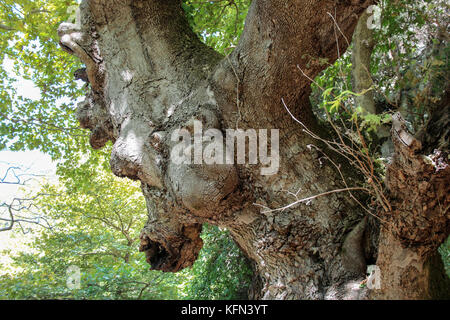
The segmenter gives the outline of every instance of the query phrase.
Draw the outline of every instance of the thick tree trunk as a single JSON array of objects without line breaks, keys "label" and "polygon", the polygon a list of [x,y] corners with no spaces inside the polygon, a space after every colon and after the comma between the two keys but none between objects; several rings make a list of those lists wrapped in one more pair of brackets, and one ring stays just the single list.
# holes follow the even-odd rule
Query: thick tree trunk
[{"label": "thick tree trunk", "polygon": [[382,229],[380,243],[379,258],[376,265],[380,268],[380,290],[375,290],[371,291],[372,298],[377,299],[450,299],[450,280],[445,271],[440,254],[436,251],[424,256],[416,248],[406,247],[388,230]]},{"label": "thick tree trunk", "polygon": [[[280,99],[285,101],[291,112],[309,129],[321,134],[309,104],[310,82],[296,66],[313,78],[324,67],[309,60],[321,57],[333,61],[347,46],[358,18],[371,1],[254,0],[249,11],[244,32],[237,48],[229,57],[223,57],[201,43],[193,33],[184,17],[179,0],[84,0],[81,5],[82,25],[62,24],[58,30],[63,48],[85,62],[92,89],[85,102],[79,106],[78,115],[81,125],[92,130],[91,145],[99,149],[110,139],[114,143],[111,159],[111,168],[115,174],[141,180],[150,218],[141,235],[141,249],[154,269],[174,272],[190,265],[195,261],[202,244],[200,237],[201,225],[206,222],[228,228],[237,244],[253,262],[262,288],[254,298],[279,299],[313,299],[364,298],[367,292],[359,288],[359,281],[364,278],[366,269],[362,245],[366,220],[363,212],[346,192],[333,192],[343,188],[341,172],[356,184],[360,180],[345,165],[335,166],[340,160],[330,154],[327,159],[311,145],[318,143],[306,135],[285,109]],[[203,164],[175,164],[170,158],[174,145],[171,136],[175,129],[185,128],[190,133],[196,129],[195,120],[200,120],[204,129],[280,129],[280,168],[276,175],[261,175],[261,165]],[[328,194],[283,210],[270,210],[288,205],[298,199],[323,194]],[[333,33],[338,30],[338,44]]]},{"label": "thick tree trunk", "polygon": [[[409,133],[402,117],[398,113],[393,117],[392,138],[396,151],[392,162],[387,168],[386,184],[391,202],[392,211],[379,213],[387,223],[381,228],[377,265],[381,273],[381,290],[373,292],[373,298],[394,299],[424,299],[449,298],[450,288],[450,282],[444,270],[437,248],[448,236],[450,232],[450,215],[449,211],[450,203],[450,167],[448,163],[448,150],[444,150],[448,143],[443,141],[432,144],[436,148],[432,154],[427,154],[431,139],[427,139],[425,134],[421,132],[422,140],[429,143],[425,145]],[[448,120],[433,116],[429,124],[434,126],[435,130],[448,130]],[[442,113],[442,109],[448,112],[447,97],[444,98],[442,107],[437,110],[438,114]]]},{"label": "thick tree trunk", "polygon": [[[379,216],[388,223],[382,226],[379,244],[377,265],[380,269],[380,289],[372,292],[372,298],[395,299],[423,299],[448,298],[450,294],[450,280],[446,274],[437,248],[449,234],[449,216],[448,212],[449,196],[449,181],[448,160],[444,151],[448,151],[448,128],[449,98],[447,92],[427,125],[418,135],[418,140],[407,132],[406,126],[398,114],[395,120],[391,138],[387,126],[383,125],[377,132],[378,138],[390,138],[382,144],[381,151],[384,157],[394,156],[394,160],[388,167],[388,173],[385,183],[389,190],[388,196],[393,207],[392,212],[380,212]],[[367,11],[361,16],[354,33],[352,57],[353,88],[355,92],[362,92],[373,86],[370,71],[371,55],[374,46],[373,31],[367,24],[370,15]],[[369,91],[356,98],[356,103],[367,113],[376,113],[373,92]]]}]

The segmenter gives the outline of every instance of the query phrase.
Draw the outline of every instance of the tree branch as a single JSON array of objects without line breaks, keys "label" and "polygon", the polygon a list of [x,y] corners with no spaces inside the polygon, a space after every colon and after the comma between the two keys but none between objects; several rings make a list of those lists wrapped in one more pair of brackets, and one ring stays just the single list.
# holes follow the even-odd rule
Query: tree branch
[{"label": "tree branch", "polygon": [[[252,123],[252,127],[268,127],[274,123],[279,128],[283,118],[282,106],[280,102],[283,97],[289,105],[293,106],[295,114],[301,113],[303,120],[308,126],[313,113],[301,109],[300,101],[306,101],[310,91],[310,82],[299,74],[296,65],[300,64],[313,78],[327,66],[310,61],[310,57],[328,59],[330,63],[337,59],[336,44],[334,33],[337,24],[339,29],[338,37],[343,38],[339,43],[339,52],[344,52],[348,45],[347,39],[351,37],[359,16],[372,1],[314,1],[294,0],[286,2],[285,0],[254,0],[251,5],[246,20],[246,24],[238,46],[230,57],[238,72],[243,87],[241,91],[241,100],[251,102],[251,104],[243,106],[243,120],[248,123]],[[332,19],[327,13],[333,12]]]}]

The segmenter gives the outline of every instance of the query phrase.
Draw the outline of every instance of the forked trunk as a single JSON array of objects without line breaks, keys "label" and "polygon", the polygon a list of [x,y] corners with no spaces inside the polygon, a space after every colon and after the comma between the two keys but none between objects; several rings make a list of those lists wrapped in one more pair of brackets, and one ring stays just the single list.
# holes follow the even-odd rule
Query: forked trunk
[{"label": "forked trunk", "polygon": [[[327,58],[331,63],[347,46],[358,18],[371,1],[316,1],[254,0],[248,13],[245,29],[238,46],[230,56],[223,57],[200,42],[189,27],[178,0],[84,0],[81,5],[81,25],[62,24],[59,29],[62,47],[78,57],[86,64],[91,90],[85,102],[80,105],[78,115],[81,125],[92,130],[91,143],[94,148],[102,147],[109,139],[114,143],[111,159],[111,168],[115,174],[141,180],[150,218],[141,235],[141,249],[154,269],[174,272],[191,265],[196,259],[202,244],[200,237],[201,225],[206,222],[228,228],[237,244],[253,262],[261,285],[253,297],[271,299],[304,299],[363,298],[367,292],[358,284],[365,276],[366,263],[362,246],[367,220],[364,213],[349,196],[342,182],[341,174],[347,175],[354,186],[360,181],[348,166],[332,154],[326,156],[316,148],[321,148],[289,114],[282,103],[282,98],[290,110],[307,128],[322,135],[309,106],[310,81],[299,70],[313,78],[324,68],[316,58]],[[199,123],[203,130],[212,129],[216,134],[225,133],[227,129],[254,129],[257,135],[265,130],[278,129],[280,163],[270,175],[266,165],[238,164],[175,163],[172,157],[178,143],[171,138],[177,130],[188,136],[187,144],[198,131]],[[277,210],[309,196],[311,199],[282,210]],[[268,151],[276,152],[276,144],[272,143]],[[206,142],[200,142],[200,147],[207,147]],[[226,150],[225,142],[218,144]]]}]

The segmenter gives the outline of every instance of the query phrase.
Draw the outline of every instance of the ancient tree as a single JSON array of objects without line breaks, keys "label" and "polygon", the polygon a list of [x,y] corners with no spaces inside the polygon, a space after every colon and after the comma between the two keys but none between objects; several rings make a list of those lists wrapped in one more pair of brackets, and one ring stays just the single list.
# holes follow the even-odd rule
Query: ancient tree
[{"label": "ancient tree", "polygon": [[[377,231],[380,223],[360,207],[357,198],[364,202],[364,192],[333,192],[346,189],[342,175],[354,186],[362,179],[340,154],[332,152],[304,131],[305,127],[319,137],[328,135],[313,115],[309,101],[311,81],[325,66],[311,62],[310,57],[319,57],[334,61],[348,46],[359,17],[371,2],[365,1],[253,0],[239,44],[229,56],[224,57],[202,43],[192,31],[185,17],[179,0],[84,0],[81,5],[81,24],[62,23],[58,30],[62,48],[81,59],[85,65],[90,88],[85,101],[78,106],[78,118],[82,126],[92,131],[90,142],[93,148],[100,148],[112,140],[111,169],[116,175],[140,180],[147,203],[149,219],[141,235],[141,247],[153,269],[175,272],[193,264],[203,244],[199,236],[204,222],[228,228],[240,248],[253,263],[257,278],[254,297],[270,299],[324,299],[365,297],[367,292],[358,288],[365,275],[367,261],[373,258],[374,232],[367,231],[370,225]],[[448,216],[445,209],[448,204],[448,167],[437,171],[419,156],[420,143],[411,137],[407,144],[397,145],[399,154],[391,170],[396,182],[390,184],[395,199],[386,226],[382,226],[382,266],[386,265],[386,282],[396,271],[388,263],[399,258],[389,251],[391,242],[415,256],[405,262],[410,269],[407,279],[421,278],[417,285],[423,291],[430,285],[422,270],[429,255],[448,233]],[[280,166],[276,175],[261,175],[261,164],[177,164],[171,161],[172,131],[181,128],[193,133],[196,119],[204,129],[279,129]],[[396,190],[409,179],[415,166],[419,166],[427,178],[426,185],[413,176],[414,184],[426,199],[415,199],[411,205],[404,203],[406,193]],[[283,210],[275,210],[307,197],[314,199]],[[402,283],[395,283],[393,290],[400,299]],[[432,199],[434,205],[419,208],[419,204]],[[397,225],[393,231],[387,225]],[[403,212],[415,212],[409,216]]]}]

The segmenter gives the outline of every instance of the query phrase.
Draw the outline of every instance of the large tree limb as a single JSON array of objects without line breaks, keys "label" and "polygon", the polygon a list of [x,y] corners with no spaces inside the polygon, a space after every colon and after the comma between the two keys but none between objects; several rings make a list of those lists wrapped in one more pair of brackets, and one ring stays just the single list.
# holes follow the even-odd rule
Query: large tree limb
[{"label": "large tree limb", "polygon": [[[243,126],[256,127],[283,127],[283,121],[292,121],[284,111],[281,101],[282,97],[306,125],[314,123],[307,98],[310,92],[310,81],[300,74],[296,66],[299,65],[312,79],[327,66],[318,62],[319,58],[325,59],[331,64],[347,48],[359,16],[373,1],[313,1],[257,0],[252,2],[241,39],[229,62],[224,59],[223,64],[233,64],[241,83],[240,96],[243,105],[240,110],[243,118]],[[234,104],[235,96],[228,96],[229,104]]]}]

